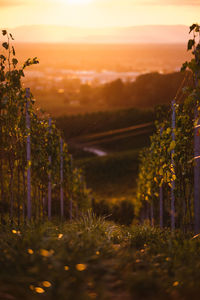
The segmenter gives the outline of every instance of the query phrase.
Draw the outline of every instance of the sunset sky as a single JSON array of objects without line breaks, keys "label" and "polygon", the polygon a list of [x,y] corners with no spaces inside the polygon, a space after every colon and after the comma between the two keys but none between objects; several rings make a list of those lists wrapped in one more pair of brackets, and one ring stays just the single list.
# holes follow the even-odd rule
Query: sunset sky
[{"label": "sunset sky", "polygon": [[45,24],[51,24],[81,27],[122,27],[136,25],[159,24],[181,24],[190,25],[191,23],[200,21],[200,0],[0,0],[0,28],[15,27],[24,25]]}]

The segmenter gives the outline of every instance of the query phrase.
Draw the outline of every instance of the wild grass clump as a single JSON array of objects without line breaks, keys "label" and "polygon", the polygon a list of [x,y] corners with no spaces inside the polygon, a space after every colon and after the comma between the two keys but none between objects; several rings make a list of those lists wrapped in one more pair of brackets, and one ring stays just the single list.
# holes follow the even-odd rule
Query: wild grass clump
[{"label": "wild grass clump", "polygon": [[188,299],[192,296],[194,300],[199,298],[200,288],[198,282],[200,282],[200,237],[193,238],[190,234],[186,235],[178,231],[173,233],[166,229],[161,230],[147,226],[136,226],[130,227],[120,226],[108,221],[104,218],[95,216],[92,212],[88,211],[79,218],[71,222],[59,223],[47,223],[38,225],[30,224],[19,228],[7,226],[2,227],[0,233],[0,299],[25,299],[30,300],[35,299],[66,300],[77,299],[83,300],[94,299],[154,299]]},{"label": "wild grass clump", "polygon": [[[8,297],[15,299],[38,299],[42,298],[51,299],[90,299],[90,294],[94,294],[93,290],[104,298],[104,289],[100,286],[105,285],[104,280],[104,275],[110,273],[111,269],[107,269],[106,261],[113,257],[114,250],[112,246],[112,239],[120,232],[120,228],[113,224],[106,222],[104,218],[97,217],[93,214],[89,212],[72,222],[57,225],[48,222],[41,225],[30,225],[26,227],[18,228],[9,226],[2,228],[0,235],[0,248],[1,252],[0,261],[1,268],[0,275],[0,299]],[[46,285],[51,285],[47,287],[43,283],[47,281]]]}]

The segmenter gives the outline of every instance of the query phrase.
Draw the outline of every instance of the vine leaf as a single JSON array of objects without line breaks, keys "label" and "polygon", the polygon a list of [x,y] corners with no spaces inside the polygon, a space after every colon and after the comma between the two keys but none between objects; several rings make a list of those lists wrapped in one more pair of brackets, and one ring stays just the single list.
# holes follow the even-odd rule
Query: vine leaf
[{"label": "vine leaf", "polygon": [[6,59],[6,57],[5,56],[1,54],[0,57],[1,60],[5,61]]},{"label": "vine leaf", "polygon": [[2,46],[7,50],[9,47],[8,43],[6,42],[5,42],[1,44],[3,45]]},{"label": "vine leaf", "polygon": [[15,57],[16,52],[15,54],[15,50],[13,46],[12,47],[12,52]]},{"label": "vine leaf", "polygon": [[188,64],[187,60],[182,66],[181,68],[181,72],[183,72],[187,69],[188,65]]},{"label": "vine leaf", "polygon": [[176,143],[177,142],[173,141],[170,143],[169,150],[170,151],[171,151],[175,149]]},{"label": "vine leaf", "polygon": [[4,37],[7,33],[7,31],[6,30],[2,30],[2,34]]},{"label": "vine leaf", "polygon": [[12,61],[13,65],[16,66],[18,62],[19,61],[15,58],[13,58]]},{"label": "vine leaf", "polygon": [[195,44],[195,40],[194,39],[190,39],[188,42],[188,50],[191,50],[192,48]]},{"label": "vine leaf", "polygon": [[190,30],[189,33],[190,33],[196,28],[197,24],[194,24],[190,26]]},{"label": "vine leaf", "polygon": [[11,33],[9,34],[12,40],[14,40],[13,35]]}]

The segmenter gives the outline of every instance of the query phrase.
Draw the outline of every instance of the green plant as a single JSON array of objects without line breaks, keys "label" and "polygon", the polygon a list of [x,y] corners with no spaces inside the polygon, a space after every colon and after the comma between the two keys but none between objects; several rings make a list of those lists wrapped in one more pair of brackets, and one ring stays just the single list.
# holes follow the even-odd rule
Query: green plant
[{"label": "green plant", "polygon": [[[141,162],[138,183],[138,191],[137,196],[138,200],[142,205],[142,209],[145,213],[148,220],[149,216],[149,206],[153,207],[155,211],[154,217],[159,224],[159,206],[160,188],[162,188],[164,195],[164,208],[165,226],[169,226],[169,217],[171,214],[170,199],[170,192],[173,182],[175,182],[175,195],[176,201],[175,205],[176,217],[176,226],[185,230],[187,229],[191,230],[194,222],[194,206],[196,206],[195,212],[198,214],[198,208],[193,201],[194,194],[193,190],[194,180],[194,166],[199,164],[198,159],[199,149],[194,155],[194,138],[198,140],[199,129],[193,127],[199,124],[199,117],[196,111],[199,106],[200,86],[199,88],[200,70],[200,45],[199,40],[196,41],[199,37],[200,28],[198,24],[193,24],[190,28],[190,33],[193,32],[194,38],[188,42],[188,51],[192,50],[193,57],[190,62],[183,63],[182,71],[188,70],[185,74],[185,79],[175,98],[176,123],[176,127],[174,132],[175,136],[175,142],[172,138],[171,117],[171,107],[167,116],[163,118],[163,114],[160,110],[158,117],[159,121],[156,122],[156,132],[151,138],[151,144],[149,148],[144,150],[141,154]],[[184,97],[184,101],[178,101]],[[195,122],[193,121],[195,115]],[[174,166],[172,163],[173,158]]]},{"label": "green plant", "polygon": [[[15,50],[11,43],[13,36],[4,29],[2,32],[3,38],[7,40],[2,43],[3,52],[0,56],[0,142],[1,146],[0,153],[0,182],[1,192],[0,196],[1,214],[1,221],[5,222],[7,213],[9,215],[11,223],[17,220],[18,224],[25,220],[28,208],[31,212],[33,220],[40,221],[46,217],[47,213],[50,219],[49,206],[47,210],[47,198],[49,177],[51,178],[52,200],[52,212],[55,217],[60,215],[60,204],[59,193],[62,185],[65,199],[71,199],[65,202],[65,216],[69,216],[69,209],[74,216],[77,211],[77,206],[81,211],[90,207],[89,192],[85,185],[84,179],[81,175],[81,170],[76,169],[72,166],[70,157],[66,143],[64,143],[62,151],[62,165],[64,181],[62,183],[60,174],[61,164],[61,135],[54,122],[49,127],[49,121],[46,116],[36,109],[34,105],[35,101],[32,94],[27,93],[27,89],[23,88],[22,79],[25,75],[24,71],[28,67],[38,63],[37,57],[26,60],[22,67],[18,67],[18,61],[16,58]],[[27,207],[27,169],[31,170],[31,193],[32,201],[31,206]],[[29,161],[26,154],[27,140],[29,135],[31,145],[30,149],[31,153],[31,158]],[[27,125],[27,115],[30,119],[30,129]],[[73,202],[73,207],[69,208],[69,201]]]}]

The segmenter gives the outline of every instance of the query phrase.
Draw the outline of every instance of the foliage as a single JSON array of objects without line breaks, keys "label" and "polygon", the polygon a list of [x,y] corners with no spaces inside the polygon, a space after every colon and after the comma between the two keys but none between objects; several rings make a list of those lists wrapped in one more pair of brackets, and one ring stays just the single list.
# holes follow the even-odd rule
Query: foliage
[{"label": "foliage", "polygon": [[113,221],[117,223],[117,224],[126,225],[131,225],[134,219],[134,203],[128,200],[126,200],[126,197],[121,198],[123,199],[113,198],[109,201],[110,200],[104,201],[106,200],[97,200],[93,199],[92,206],[93,212],[99,216],[106,216],[107,220]]},{"label": "foliage", "polygon": [[[62,185],[66,199],[74,199],[74,211],[77,206],[81,209],[89,206],[89,201],[88,192],[81,174],[81,170],[76,169],[71,166],[71,161],[66,144],[64,143],[62,155],[60,148],[61,135],[54,122],[50,125],[47,117],[34,108],[34,102],[33,95],[28,93],[27,89],[24,88],[21,80],[24,75],[24,70],[31,65],[39,63],[37,58],[27,59],[21,67],[17,68],[18,64],[15,54],[15,48],[10,44],[14,37],[5,30],[2,30],[3,38],[7,40],[2,43],[3,51],[0,57],[0,143],[1,147],[0,152],[0,187],[1,191],[0,195],[1,215],[2,222],[5,221],[5,217],[9,212],[11,223],[16,216],[19,222],[26,217],[26,209],[27,211],[26,199],[27,169],[31,167],[32,203],[32,216],[37,220],[45,217],[47,210],[46,204],[48,184],[49,178],[51,177],[53,208],[53,215],[59,215],[59,191]],[[31,161],[27,161],[26,152],[27,136],[30,135],[31,141]],[[61,182],[60,176],[61,154],[63,157],[64,182]],[[27,126],[27,114],[30,118],[30,130]],[[68,215],[68,205],[69,200],[65,205],[65,214]],[[51,156],[51,164],[49,158]]]},{"label": "foliage", "polygon": [[177,230],[172,236],[169,230],[161,230],[145,226],[135,226],[127,228],[123,226],[118,226],[88,212],[80,218],[70,223],[62,223],[58,224],[48,223],[37,225],[14,227],[7,226],[1,227],[0,240],[1,255],[0,260],[1,267],[0,274],[0,298],[5,299],[81,299],[85,300],[92,299],[134,299],[188,299],[192,296],[194,300],[199,299],[199,293],[200,265],[199,253],[200,245],[199,237],[192,238],[191,234],[185,235]]},{"label": "foliage", "polygon": [[[195,24],[189,30],[194,33],[194,39],[189,41],[188,46],[188,50],[192,50],[193,57],[190,62],[183,63],[182,71],[188,69],[189,73],[185,73],[185,80],[184,88],[182,85],[181,100],[184,96],[184,101],[178,103],[180,94],[178,93],[175,100],[174,108],[176,112],[176,128],[173,133],[171,127],[171,115],[173,107],[171,107],[164,117],[158,114],[158,121],[156,123],[156,132],[151,138],[151,145],[141,153],[141,162],[138,183],[138,192],[137,197],[143,208],[146,212],[147,219],[149,212],[149,205],[155,208],[155,214],[156,222],[159,223],[159,204],[160,188],[162,188],[164,195],[164,206],[165,226],[169,225],[169,217],[171,213],[170,200],[170,192],[173,182],[175,182],[176,214],[176,226],[186,229],[191,229],[194,222],[193,217],[193,200],[194,168],[195,161],[194,156],[194,126],[198,124],[198,114],[194,122],[195,111],[199,104],[200,88],[199,84],[200,74],[200,47],[199,40],[196,45],[196,35],[199,35],[199,25]],[[172,138],[172,133],[175,134],[175,142]],[[198,129],[195,134],[199,134]]]},{"label": "foliage", "polygon": [[[63,132],[63,134],[68,141],[69,150],[73,155],[76,165],[83,169],[88,187],[92,189],[95,202],[93,207],[98,215],[101,214],[111,215],[109,219],[120,221],[121,223],[130,224],[133,219],[133,208],[135,196],[136,182],[138,170],[138,153],[144,146],[148,146],[150,142],[149,137],[152,133],[154,129],[153,122],[151,126],[147,128],[147,132],[142,129],[138,129],[132,132],[119,133],[122,128],[126,128],[130,126],[139,125],[153,121],[155,115],[153,111],[134,109],[120,110],[94,113],[82,115],[61,117],[56,120],[56,124]],[[103,150],[108,154],[103,157],[99,157],[81,149],[81,143],[87,135],[91,136],[94,134],[95,145],[87,147],[92,147]],[[111,131],[116,129],[120,129],[118,135],[125,136],[121,139],[117,140],[117,134]],[[111,133],[106,140],[101,138],[101,133]],[[125,207],[130,206],[132,207],[130,213]],[[113,203],[114,198],[118,199],[118,203]],[[119,209],[123,205],[123,212]],[[84,149],[84,141],[82,147]]]}]

